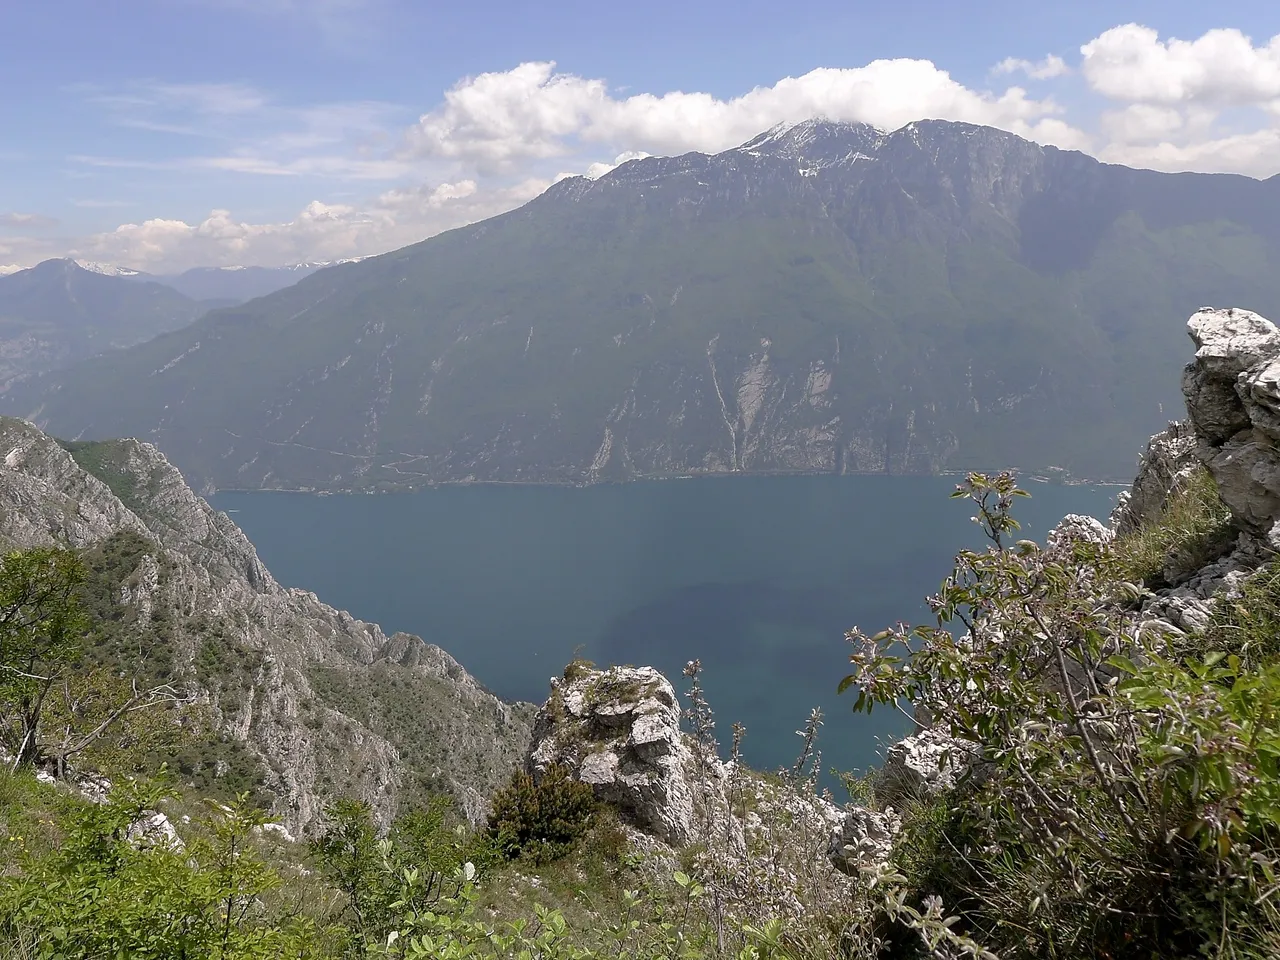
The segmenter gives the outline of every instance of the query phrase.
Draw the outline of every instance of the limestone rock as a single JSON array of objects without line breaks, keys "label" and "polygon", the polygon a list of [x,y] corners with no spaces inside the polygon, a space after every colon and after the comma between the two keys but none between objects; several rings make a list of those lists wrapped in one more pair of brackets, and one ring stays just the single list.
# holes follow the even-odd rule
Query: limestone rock
[{"label": "limestone rock", "polygon": [[1196,454],[1215,478],[1222,499],[1245,530],[1265,536],[1280,518],[1280,459],[1274,448],[1280,437],[1280,332],[1267,320],[1247,310],[1204,308],[1188,320],[1188,330],[1197,347],[1195,360],[1187,367],[1183,380],[1183,390],[1197,442]]},{"label": "limestone rock", "polygon": [[[554,764],[567,766],[578,780],[592,785],[598,798],[616,807],[624,821],[673,845],[682,846],[693,840],[695,824],[695,779],[698,775],[698,760],[680,728],[681,710],[671,683],[652,667],[614,667],[604,671],[581,669],[568,671],[568,678],[552,680],[552,694],[535,719],[526,768],[537,778]],[[722,780],[725,771],[715,758],[707,758],[708,774]]]},{"label": "limestone rock", "polygon": [[854,807],[847,810],[841,823],[832,833],[828,848],[828,857],[834,865],[844,873],[855,874],[864,869],[873,869],[887,864],[892,853],[894,841],[901,829],[901,820],[892,809],[880,812],[860,807]]},{"label": "limestone rock", "polygon": [[1217,483],[1220,497],[1245,528],[1260,532],[1268,531],[1280,514],[1280,463],[1270,442],[1259,438],[1253,430],[1243,430],[1218,447],[1201,446],[1200,456]]},{"label": "limestone rock", "polygon": [[1072,544],[1079,542],[1102,545],[1110,542],[1116,535],[1114,530],[1092,517],[1078,514],[1068,514],[1048,534],[1046,540],[1046,549],[1053,551],[1064,550]]},{"label": "limestone rock", "polygon": [[[64,545],[86,549],[123,533],[137,534],[155,545],[154,554],[145,555],[120,599],[141,626],[162,610],[170,623],[178,678],[194,683],[230,736],[243,742],[260,762],[281,823],[294,832],[323,816],[326,795],[335,789],[368,802],[384,823],[394,815],[407,769],[400,749],[359,717],[359,702],[328,703],[313,686],[314,671],[325,670],[330,680],[377,683],[383,670],[412,681],[430,715],[438,743],[439,769],[422,770],[450,788],[471,820],[483,818],[489,796],[518,763],[527,740],[530,707],[506,704],[486,690],[443,650],[404,633],[388,638],[379,627],[323,604],[313,593],[277,584],[235,522],[195,494],[155,446],[135,440],[108,441],[95,452],[99,460],[108,456],[107,483],[77,461],[73,452],[25,421],[0,417],[0,548]],[[195,661],[211,627],[217,627],[258,663],[232,705],[200,687]]]},{"label": "limestone rock", "polygon": [[126,838],[132,845],[139,848],[150,847],[161,847],[174,850],[184,850],[184,844],[172,824],[164,813],[156,811],[148,811],[127,827]]},{"label": "limestone rock", "polygon": [[1197,438],[1190,421],[1171,422],[1165,430],[1151,438],[1140,459],[1137,473],[1130,490],[1123,494],[1111,516],[1111,525],[1118,536],[1129,534],[1160,515],[1172,494],[1178,491],[1192,474],[1199,462],[1196,456]]},{"label": "limestone rock", "polygon": [[1190,417],[1198,435],[1213,445],[1217,445],[1250,425],[1250,418],[1237,390],[1237,381],[1249,371],[1266,364],[1280,353],[1280,333],[1269,321],[1250,311],[1231,308],[1223,309],[1203,308],[1188,320],[1188,330],[1197,348],[1195,359],[1185,370],[1183,384]]},{"label": "limestone rock", "polygon": [[876,790],[878,800],[887,805],[901,808],[912,800],[934,796],[951,789],[968,769],[976,757],[977,746],[967,741],[959,740],[937,729],[928,729],[894,743],[886,753],[885,761],[877,777]]},{"label": "limestone rock", "polygon": [[1203,631],[1210,625],[1212,617],[1212,606],[1208,601],[1191,595],[1169,594],[1157,597],[1143,607],[1143,616],[1172,626],[1185,633],[1195,633]]}]

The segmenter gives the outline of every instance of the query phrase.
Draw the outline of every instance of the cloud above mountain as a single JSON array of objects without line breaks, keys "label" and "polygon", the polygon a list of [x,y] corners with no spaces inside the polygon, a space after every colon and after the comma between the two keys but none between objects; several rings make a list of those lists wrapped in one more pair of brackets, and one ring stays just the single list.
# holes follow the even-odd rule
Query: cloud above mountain
[{"label": "cloud above mountain", "polygon": [[[37,212],[0,214],[0,263],[29,263],[46,256],[70,254],[159,272],[213,264],[272,264],[378,253],[512,208],[568,173],[600,176],[627,159],[655,154],[724,150],[779,122],[820,116],[892,129],[916,119],[935,118],[989,124],[1049,145],[1090,151],[1104,160],[1165,170],[1222,171],[1265,177],[1280,172],[1280,35],[1258,43],[1237,29],[1216,29],[1190,40],[1163,37],[1150,27],[1127,23],[1107,30],[1078,47],[1078,55],[1010,56],[992,66],[985,87],[962,83],[941,66],[925,59],[882,59],[854,67],[823,67],[724,97],[701,91],[635,92],[613,88],[607,80],[562,70],[549,59],[461,78],[415,120],[404,105],[365,101],[288,105],[247,84],[138,82],[116,89],[84,88],[84,99],[122,127],[191,144],[191,149],[160,157],[73,155],[67,161],[82,169],[212,175],[305,183],[313,196],[290,216],[264,219],[217,208],[198,220],[144,217],[87,237],[51,237],[54,220]],[[82,201],[102,208],[127,202],[105,198]]]},{"label": "cloud above mountain", "polygon": [[1063,109],[1050,98],[1036,99],[1016,85],[997,92],[968,89],[928,60],[878,60],[859,68],[821,68],[724,100],[705,93],[674,92],[613,97],[605,81],[558,72],[554,62],[525,63],[505,72],[487,73],[463,80],[446,93],[443,104],[422,116],[408,132],[403,152],[415,157],[460,159],[496,171],[522,161],[574,155],[593,145],[665,154],[693,151],[714,152],[735,146],[776,123],[820,116],[835,120],[860,121],[890,130],[926,117],[993,125],[1049,142],[1075,147],[1087,143],[1084,134],[1055,119]]}]

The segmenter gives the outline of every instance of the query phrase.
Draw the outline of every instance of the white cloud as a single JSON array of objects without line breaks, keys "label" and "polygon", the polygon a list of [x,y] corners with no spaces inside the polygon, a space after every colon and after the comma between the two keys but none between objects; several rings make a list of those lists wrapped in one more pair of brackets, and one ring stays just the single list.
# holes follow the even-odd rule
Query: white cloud
[{"label": "white cloud", "polygon": [[41,229],[46,229],[56,226],[58,221],[54,218],[39,214],[16,212],[0,212],[0,228]]},{"label": "white cloud", "polygon": [[201,223],[191,224],[181,220],[157,219],[123,225],[80,241],[68,254],[155,272],[168,272],[204,265],[267,265],[368,255],[383,252],[508,210],[543,192],[550,181],[534,178],[481,192],[473,180],[386,191],[365,206],[312,201],[289,221],[273,223],[251,223],[238,220],[227,210],[214,210]]},{"label": "white cloud", "polygon": [[355,180],[390,180],[403,177],[412,171],[412,166],[404,161],[390,158],[368,159],[339,155],[313,155],[284,160],[246,154],[218,156],[187,156],[164,160],[150,160],[84,155],[73,156],[69,159],[84,166],[111,169],[134,169],[158,171],[220,171],[261,176],[297,177],[301,176]]},{"label": "white cloud", "polygon": [[5,276],[17,272],[26,268],[17,264],[0,264],[0,276]]},{"label": "white cloud", "polygon": [[1112,143],[1100,151],[1100,158],[1109,162],[1170,172],[1205,170],[1262,177],[1274,174],[1280,169],[1280,129],[1270,128],[1212,139],[1178,143],[1167,140],[1143,144]]},{"label": "white cloud", "polygon": [[1237,29],[1212,29],[1195,40],[1161,39],[1157,31],[1135,23],[1109,29],[1082,47],[1082,73],[1091,88],[1118,105],[1100,116],[1100,127],[1107,140],[1098,154],[1108,161],[1168,171],[1236,172],[1264,178],[1280,170],[1280,34],[1260,45]]},{"label": "white cloud", "polygon": [[[653,155],[644,151],[630,150],[619,154],[612,163],[600,162],[591,163],[587,168],[584,175],[589,179],[598,179],[624,163],[634,160],[643,159]],[[557,179],[562,179],[566,176],[572,176],[572,173],[565,173]]]},{"label": "white cloud", "polygon": [[390,147],[408,116],[394,104],[367,100],[344,101],[298,106],[279,103],[259,89],[241,84],[170,84],[153,81],[136,81],[112,90],[83,86],[75,88],[86,96],[87,102],[104,110],[112,125],[180,136],[182,148],[194,141],[202,147],[197,154],[174,149],[160,159],[153,154],[135,156],[73,155],[69,159],[76,164],[105,169],[134,169],[164,171],[219,171],[258,176],[304,176],[347,179],[390,180],[405,177],[410,171],[407,164],[389,155]]},{"label": "white cloud", "polygon": [[1014,85],[999,93],[971,90],[927,60],[878,60],[859,68],[821,68],[724,101],[705,93],[676,92],[613,97],[604,81],[556,72],[553,62],[524,63],[510,70],[466,78],[446,93],[443,105],[422,116],[406,137],[406,152],[412,156],[466,160],[484,169],[504,169],[518,162],[571,155],[589,144],[606,144],[622,150],[669,154],[694,150],[715,152],[737,145],[780,121],[796,121],[816,116],[895,128],[917,119],[938,118],[990,124],[1030,135],[1039,120],[1062,112],[1054,100],[1030,98],[1023,89]]},{"label": "white cloud", "polygon": [[1113,100],[1162,104],[1179,104],[1199,101],[1220,105],[1256,104],[1280,99],[1280,34],[1264,46],[1255,46],[1250,38],[1237,29],[1212,29],[1193,42],[1176,39],[1161,41],[1156,30],[1132,23],[1112,28],[1082,47],[1082,71],[1091,88]]},{"label": "white cloud", "polygon": [[1119,110],[1105,111],[1101,118],[1101,127],[1109,140],[1125,144],[1159,142],[1181,130],[1185,124],[1182,112],[1170,107],[1141,103],[1136,103]]},{"label": "white cloud", "polygon": [[[1106,31],[1080,48],[1082,81],[1106,103],[1093,118],[1069,114],[1051,95],[1033,95],[1012,80],[1016,74],[1051,84],[1073,70],[1056,54],[1034,61],[1010,57],[993,67],[990,90],[966,86],[927,59],[878,60],[859,67],[820,68],[724,99],[704,92],[622,93],[605,81],[557,71],[554,62],[533,62],[460,80],[411,126],[396,105],[367,101],[282,106],[268,93],[244,85],[138,83],[90,97],[119,124],[200,136],[206,147],[188,155],[75,157],[85,175],[118,168],[202,174],[215,171],[257,178],[312,178],[332,184],[379,183],[378,192],[332,186],[291,217],[243,219],[218,209],[196,224],[170,218],[142,220],[56,247],[30,236],[0,240],[0,262],[34,262],[35,257],[70,254],[159,272],[204,264],[272,264],[378,253],[510,209],[567,175],[598,177],[634,158],[731,148],[779,122],[821,116],[894,129],[914,120],[934,118],[989,124],[1047,144],[1093,152],[1106,160],[1167,170],[1231,171],[1266,177],[1280,170],[1280,37],[1258,44],[1236,30],[1213,30],[1194,40],[1163,39],[1150,28],[1129,24]],[[279,13],[300,14],[304,0],[273,0]],[[84,207],[120,205],[123,201],[79,200]],[[337,0],[331,8],[349,15],[353,8]]]},{"label": "white cloud", "polygon": [[1063,58],[1056,55],[1051,54],[1039,61],[1032,61],[1014,57],[1007,58],[996,65],[993,72],[1000,74],[1006,74],[1020,72],[1032,79],[1043,80],[1055,78],[1069,73],[1070,69]]}]

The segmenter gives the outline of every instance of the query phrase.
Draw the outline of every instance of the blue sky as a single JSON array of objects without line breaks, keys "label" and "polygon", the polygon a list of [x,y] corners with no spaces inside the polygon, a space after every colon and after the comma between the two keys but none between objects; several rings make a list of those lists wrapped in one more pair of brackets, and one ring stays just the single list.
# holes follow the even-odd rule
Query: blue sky
[{"label": "blue sky", "polygon": [[451,3],[384,0],[49,0],[6,5],[0,43],[0,244],[0,271],[67,254],[165,273],[194,265],[291,262],[378,253],[514,206],[564,174],[598,174],[627,156],[728,148],[775,123],[819,114],[891,128],[927,116],[989,123],[1031,138],[1133,165],[1268,175],[1280,172],[1280,19],[1271,3],[855,2],[562,2]]}]

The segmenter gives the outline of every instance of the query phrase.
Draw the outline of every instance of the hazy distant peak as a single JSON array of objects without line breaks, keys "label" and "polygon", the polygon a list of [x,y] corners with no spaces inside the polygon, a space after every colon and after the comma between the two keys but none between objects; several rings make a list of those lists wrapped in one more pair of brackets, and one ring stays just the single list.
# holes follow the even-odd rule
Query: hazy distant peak
[{"label": "hazy distant peak", "polygon": [[99,262],[66,258],[51,258],[40,262],[34,266],[10,275],[15,276],[24,273],[33,273],[37,271],[42,275],[47,275],[55,272],[82,271],[110,277],[134,277],[141,276],[139,271]]},{"label": "hazy distant peak", "polygon": [[134,277],[139,275],[140,271],[125,267],[100,262],[81,259],[77,259],[73,261],[81,269],[106,276],[123,277]]}]

